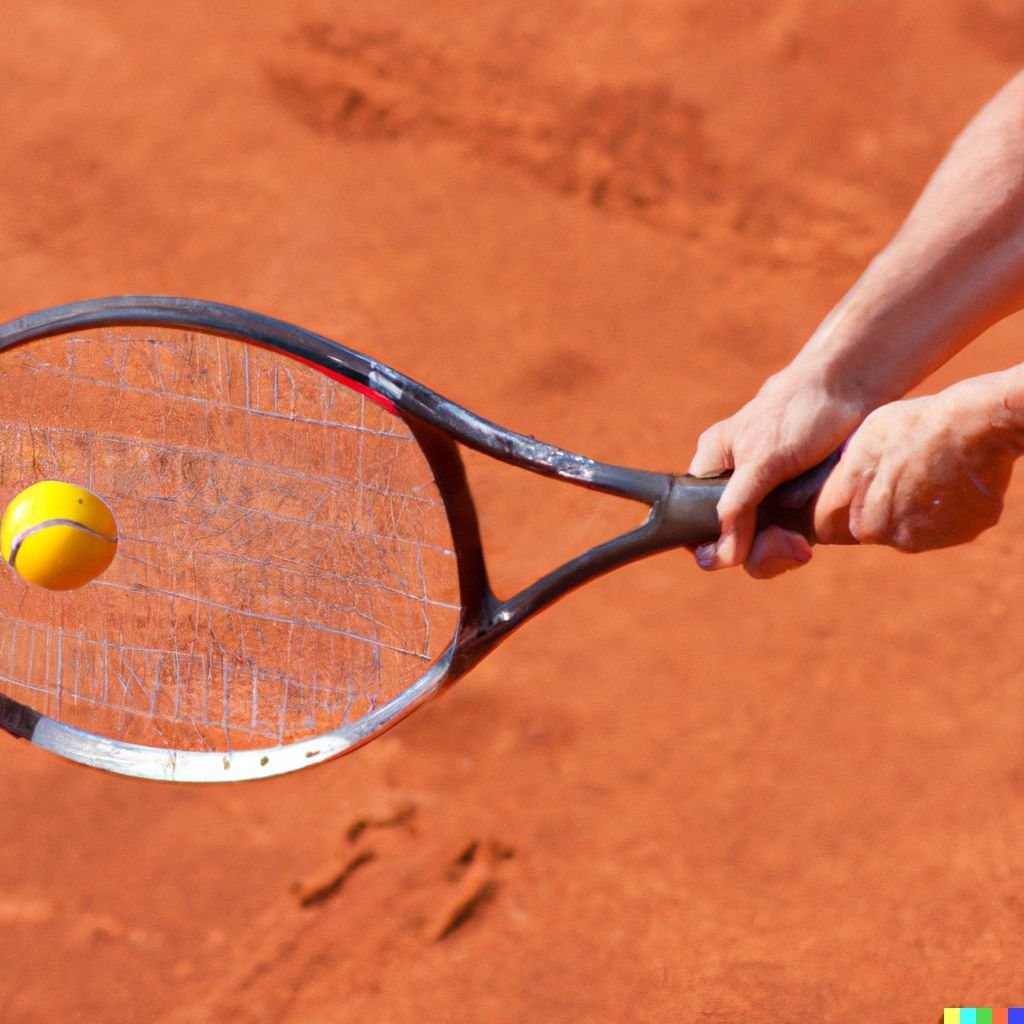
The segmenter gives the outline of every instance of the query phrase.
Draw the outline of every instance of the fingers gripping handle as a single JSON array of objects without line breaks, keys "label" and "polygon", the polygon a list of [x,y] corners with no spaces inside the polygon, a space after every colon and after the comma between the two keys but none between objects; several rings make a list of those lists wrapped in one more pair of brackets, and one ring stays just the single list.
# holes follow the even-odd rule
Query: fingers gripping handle
[{"label": "fingers gripping handle", "polygon": [[818,513],[817,501],[823,486],[839,460],[841,453],[841,448],[817,465],[771,492],[758,508],[758,530],[774,525],[802,534],[810,543],[823,542],[834,544],[856,542],[850,533],[845,511],[840,522],[830,518],[826,523]]},{"label": "fingers gripping handle", "polygon": [[[675,478],[665,514],[665,527],[672,531],[675,543],[682,546],[693,547],[716,540],[720,531],[716,507],[728,482],[729,474],[711,478],[700,478],[685,476]],[[771,492],[758,508],[758,530],[775,525],[801,534],[814,544],[818,539],[815,527],[815,504],[821,488],[841,456],[838,450],[822,462]],[[829,543],[855,543],[846,526],[829,522],[827,530]]]}]

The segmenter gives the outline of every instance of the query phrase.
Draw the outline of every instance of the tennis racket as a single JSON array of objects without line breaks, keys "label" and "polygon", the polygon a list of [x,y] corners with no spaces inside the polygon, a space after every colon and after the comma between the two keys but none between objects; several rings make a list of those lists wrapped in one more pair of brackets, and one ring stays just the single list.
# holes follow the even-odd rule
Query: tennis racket
[{"label": "tennis racket", "polygon": [[[50,593],[0,571],[0,728],[69,759],[104,770],[154,779],[201,782],[264,778],[322,763],[368,742],[459,678],[527,620],[582,583],[665,548],[693,547],[718,536],[715,506],[726,483],[608,465],[501,428],[378,362],[316,334],[259,314],[210,302],[161,297],[125,297],[75,303],[0,326],[0,477],[4,502],[35,481],[54,478],[87,487],[110,504],[118,521],[119,547],[113,566],[98,580],[78,590]],[[638,502],[646,513],[639,527],[581,554],[510,597],[499,599],[490,588],[476,512],[459,451],[462,445],[534,473]],[[762,506],[760,519],[811,534],[810,506],[831,465],[826,463],[774,493]]]}]

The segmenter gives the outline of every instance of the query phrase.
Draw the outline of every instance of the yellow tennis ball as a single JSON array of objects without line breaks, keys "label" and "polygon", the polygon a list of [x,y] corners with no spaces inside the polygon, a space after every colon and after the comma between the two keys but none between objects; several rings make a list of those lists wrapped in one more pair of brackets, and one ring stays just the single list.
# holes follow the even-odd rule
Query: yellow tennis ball
[{"label": "yellow tennis ball", "polygon": [[109,507],[98,497],[84,488],[58,481],[43,481],[32,485],[21,492],[9,503],[0,522],[0,554],[24,580],[51,590],[66,590],[79,587],[94,579],[107,569],[115,556],[118,542],[116,521]]}]

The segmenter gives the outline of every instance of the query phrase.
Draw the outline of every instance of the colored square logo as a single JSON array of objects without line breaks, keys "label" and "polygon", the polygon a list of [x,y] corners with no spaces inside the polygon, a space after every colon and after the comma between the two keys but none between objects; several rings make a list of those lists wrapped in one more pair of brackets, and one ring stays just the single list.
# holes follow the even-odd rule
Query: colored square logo
[{"label": "colored square logo", "polygon": [[988,1008],[948,1007],[943,1010],[942,1024],[1024,1024],[1024,1008],[1019,1007],[1001,1008]]}]

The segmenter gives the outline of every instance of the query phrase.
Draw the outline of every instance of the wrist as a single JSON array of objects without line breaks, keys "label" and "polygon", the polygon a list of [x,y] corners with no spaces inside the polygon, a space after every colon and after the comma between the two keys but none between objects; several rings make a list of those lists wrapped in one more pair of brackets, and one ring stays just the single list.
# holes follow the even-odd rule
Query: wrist
[{"label": "wrist", "polygon": [[1002,448],[1011,449],[1017,457],[1024,452],[1024,364],[1005,370],[970,378],[952,386],[943,393],[950,401],[951,416],[962,421],[966,410],[974,410],[977,415],[978,429],[984,431],[995,444]]},{"label": "wrist", "polygon": [[851,430],[876,408],[900,395],[888,395],[884,380],[877,378],[870,365],[863,367],[859,365],[855,353],[838,344],[827,347],[814,344],[812,339],[785,370],[802,393],[818,400],[821,405],[833,409],[837,415],[849,423]]},{"label": "wrist", "polygon": [[860,406],[866,412],[903,397],[998,317],[979,312],[969,287],[973,278],[965,253],[947,254],[944,261],[899,236],[878,255],[809,340],[802,354],[819,362],[837,399]]},{"label": "wrist", "polygon": [[863,294],[863,280],[847,294],[818,327],[794,361],[805,378],[815,382],[831,400],[849,409],[858,423],[873,410],[903,396],[917,381],[903,363],[906,359],[905,346],[893,344],[892,326],[886,322],[885,304]]}]

